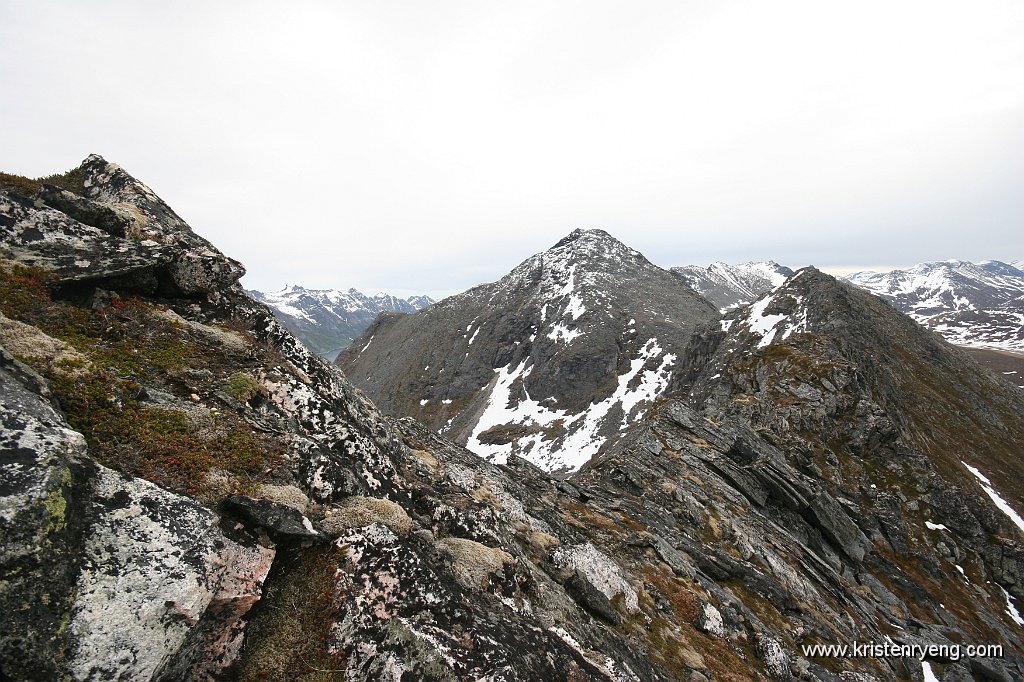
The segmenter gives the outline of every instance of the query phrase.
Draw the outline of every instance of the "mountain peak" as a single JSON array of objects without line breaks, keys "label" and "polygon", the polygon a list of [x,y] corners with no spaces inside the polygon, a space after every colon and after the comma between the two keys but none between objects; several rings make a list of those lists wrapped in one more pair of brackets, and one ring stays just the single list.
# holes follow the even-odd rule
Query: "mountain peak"
[{"label": "mountain peak", "polygon": [[577,241],[612,240],[618,242],[611,234],[604,230],[595,228],[589,229],[577,228],[556,243],[552,248],[556,249]]},{"label": "mountain peak", "polygon": [[603,230],[575,230],[548,250],[530,257],[497,282],[481,285],[412,316],[380,318],[338,360],[348,376],[392,413],[412,416],[462,442],[479,455],[501,463],[512,453],[548,470],[576,470],[625,427],[639,420],[676,373],[682,371],[693,329],[718,318],[714,309],[694,291]]},{"label": "mountain peak", "polygon": [[596,272],[612,272],[633,264],[645,267],[655,267],[641,253],[631,248],[604,230],[598,229],[575,229],[549,249],[535,256],[527,262],[538,260],[544,268],[558,270],[580,265],[581,269]]}]

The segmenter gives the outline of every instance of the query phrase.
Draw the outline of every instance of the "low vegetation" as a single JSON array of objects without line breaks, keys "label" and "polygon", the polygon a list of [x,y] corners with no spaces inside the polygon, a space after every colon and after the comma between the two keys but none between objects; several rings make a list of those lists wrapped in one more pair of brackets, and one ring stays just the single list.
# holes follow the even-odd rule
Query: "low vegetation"
[{"label": "low vegetation", "polygon": [[335,586],[334,577],[339,562],[338,551],[333,545],[326,548],[311,548],[277,563],[266,583],[264,598],[254,611],[247,629],[247,643],[236,669],[239,682],[275,682],[279,680],[291,680],[295,682],[326,682],[344,679],[344,657],[330,652],[331,629],[337,604],[341,597]]},{"label": "low vegetation", "polygon": [[[27,352],[17,357],[46,375],[70,425],[85,435],[92,456],[108,467],[193,495],[203,492],[208,471],[217,468],[234,475],[236,491],[242,492],[281,461],[284,447],[271,437],[255,432],[236,415],[207,408],[187,398],[200,382],[194,378],[197,371],[211,374],[223,362],[218,348],[192,337],[186,327],[154,314],[157,307],[138,298],[118,299],[99,312],[52,298],[44,272],[18,266],[0,269],[0,313],[31,326],[75,350],[56,364]],[[259,390],[254,378],[241,372],[229,377],[223,387],[237,397],[251,398]],[[148,401],[148,386],[182,398],[165,402]]]}]

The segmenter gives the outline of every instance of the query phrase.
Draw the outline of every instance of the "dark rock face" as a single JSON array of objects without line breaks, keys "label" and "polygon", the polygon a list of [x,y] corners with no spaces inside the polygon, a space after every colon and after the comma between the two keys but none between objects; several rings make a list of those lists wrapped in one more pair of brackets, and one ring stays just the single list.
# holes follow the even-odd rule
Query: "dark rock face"
[{"label": "dark rock face", "polygon": [[225,509],[245,522],[251,527],[264,529],[273,540],[307,540],[320,537],[309,521],[303,514],[291,506],[265,499],[255,499],[247,496],[233,495],[224,500]]},{"label": "dark rock face", "polygon": [[[163,252],[133,236],[117,237],[26,196],[7,194],[22,214],[1,223],[64,225],[36,241],[13,238],[19,261],[53,265],[50,291],[30,272],[0,268],[4,342],[30,336],[67,349],[61,363],[17,343],[19,358],[0,351],[0,676],[16,679],[126,680],[288,679],[695,680],[919,680],[923,669],[917,660],[808,657],[803,645],[889,641],[904,644],[1003,643],[1003,657],[927,660],[940,679],[1023,679],[1024,649],[1012,605],[1021,603],[1024,534],[992,498],[1019,509],[1022,400],[1017,390],[984,374],[960,353],[875,298],[807,269],[777,291],[687,339],[666,395],[620,438],[568,480],[555,479],[520,456],[491,464],[412,419],[387,418],[334,367],[305,349],[269,312],[231,283],[201,295],[174,287],[141,296],[126,279],[68,279],[71,269],[38,255],[75,230],[86,237],[60,246],[64,258],[91,253],[98,272],[108,272],[136,243],[139,271],[170,278]],[[143,193],[132,196],[176,258],[174,216]],[[510,346],[498,368],[523,359]],[[571,331],[572,314],[561,313],[555,325]],[[70,202],[65,208],[83,219],[99,221]],[[561,301],[566,311],[576,306],[569,291]]]},{"label": "dark rock face", "polygon": [[491,460],[502,463],[510,455],[522,456],[548,470],[576,470],[608,440],[639,419],[674,375],[683,371],[692,330],[718,318],[712,306],[677,279],[601,230],[577,230],[547,251],[528,259],[499,281],[444,300],[415,315],[382,316],[337,360],[348,376],[387,412],[416,418]]}]

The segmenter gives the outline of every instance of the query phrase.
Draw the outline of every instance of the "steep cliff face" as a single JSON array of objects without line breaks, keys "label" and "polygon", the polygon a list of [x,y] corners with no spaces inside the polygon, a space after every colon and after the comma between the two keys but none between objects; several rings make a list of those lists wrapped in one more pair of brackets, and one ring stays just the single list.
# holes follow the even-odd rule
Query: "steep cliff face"
[{"label": "steep cliff face", "polygon": [[[856,680],[921,679],[925,669],[915,658],[823,657],[802,650],[809,643],[1002,644],[1001,657],[930,655],[927,670],[945,680],[1022,678],[1020,531],[1005,511],[1019,508],[1020,394],[881,302],[812,270],[687,342],[685,369],[671,375],[676,397],[661,399],[619,442],[568,480],[555,480],[517,455],[492,465],[413,420],[387,418],[334,367],[313,355],[235,284],[239,267],[173,221],[171,211],[144,192],[138,213],[109,198],[102,178],[131,178],[95,156],[71,175],[79,192],[58,209],[31,183],[0,189],[0,347],[0,609],[0,676],[9,679],[135,680],[280,679]],[[153,237],[135,234],[142,214]],[[118,235],[91,223],[123,225]]]},{"label": "steep cliff face", "polygon": [[549,471],[575,471],[621,430],[639,419],[682,366],[693,330],[718,318],[716,311],[690,288],[602,230],[577,230],[548,250],[525,261],[500,280],[444,300],[415,315],[381,317],[338,360],[340,367],[384,409],[394,414],[413,417],[493,461],[502,462],[511,454],[521,456]]}]

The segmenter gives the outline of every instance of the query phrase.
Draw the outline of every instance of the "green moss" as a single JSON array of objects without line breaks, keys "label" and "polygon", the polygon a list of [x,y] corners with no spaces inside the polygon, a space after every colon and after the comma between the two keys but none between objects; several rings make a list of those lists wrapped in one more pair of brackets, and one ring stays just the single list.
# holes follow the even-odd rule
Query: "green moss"
[{"label": "green moss", "polygon": [[239,372],[232,374],[222,388],[225,392],[241,402],[246,403],[260,392],[260,384],[250,374]]},{"label": "green moss", "polygon": [[199,433],[182,411],[144,406],[130,397],[138,393],[138,384],[114,378],[108,374],[94,372],[76,377],[53,377],[53,386],[71,426],[85,435],[92,456],[102,463],[115,469],[156,482],[176,490],[197,494],[205,489],[205,474],[215,467],[245,478],[255,479],[280,462],[283,454],[281,446],[269,438],[255,434],[236,417],[227,414],[218,419],[212,434]]},{"label": "green moss", "polygon": [[9,317],[20,320],[31,313],[33,309],[50,301],[50,295],[47,285],[49,278],[48,274],[43,270],[19,265],[14,265],[4,268],[0,268],[0,312]]}]

